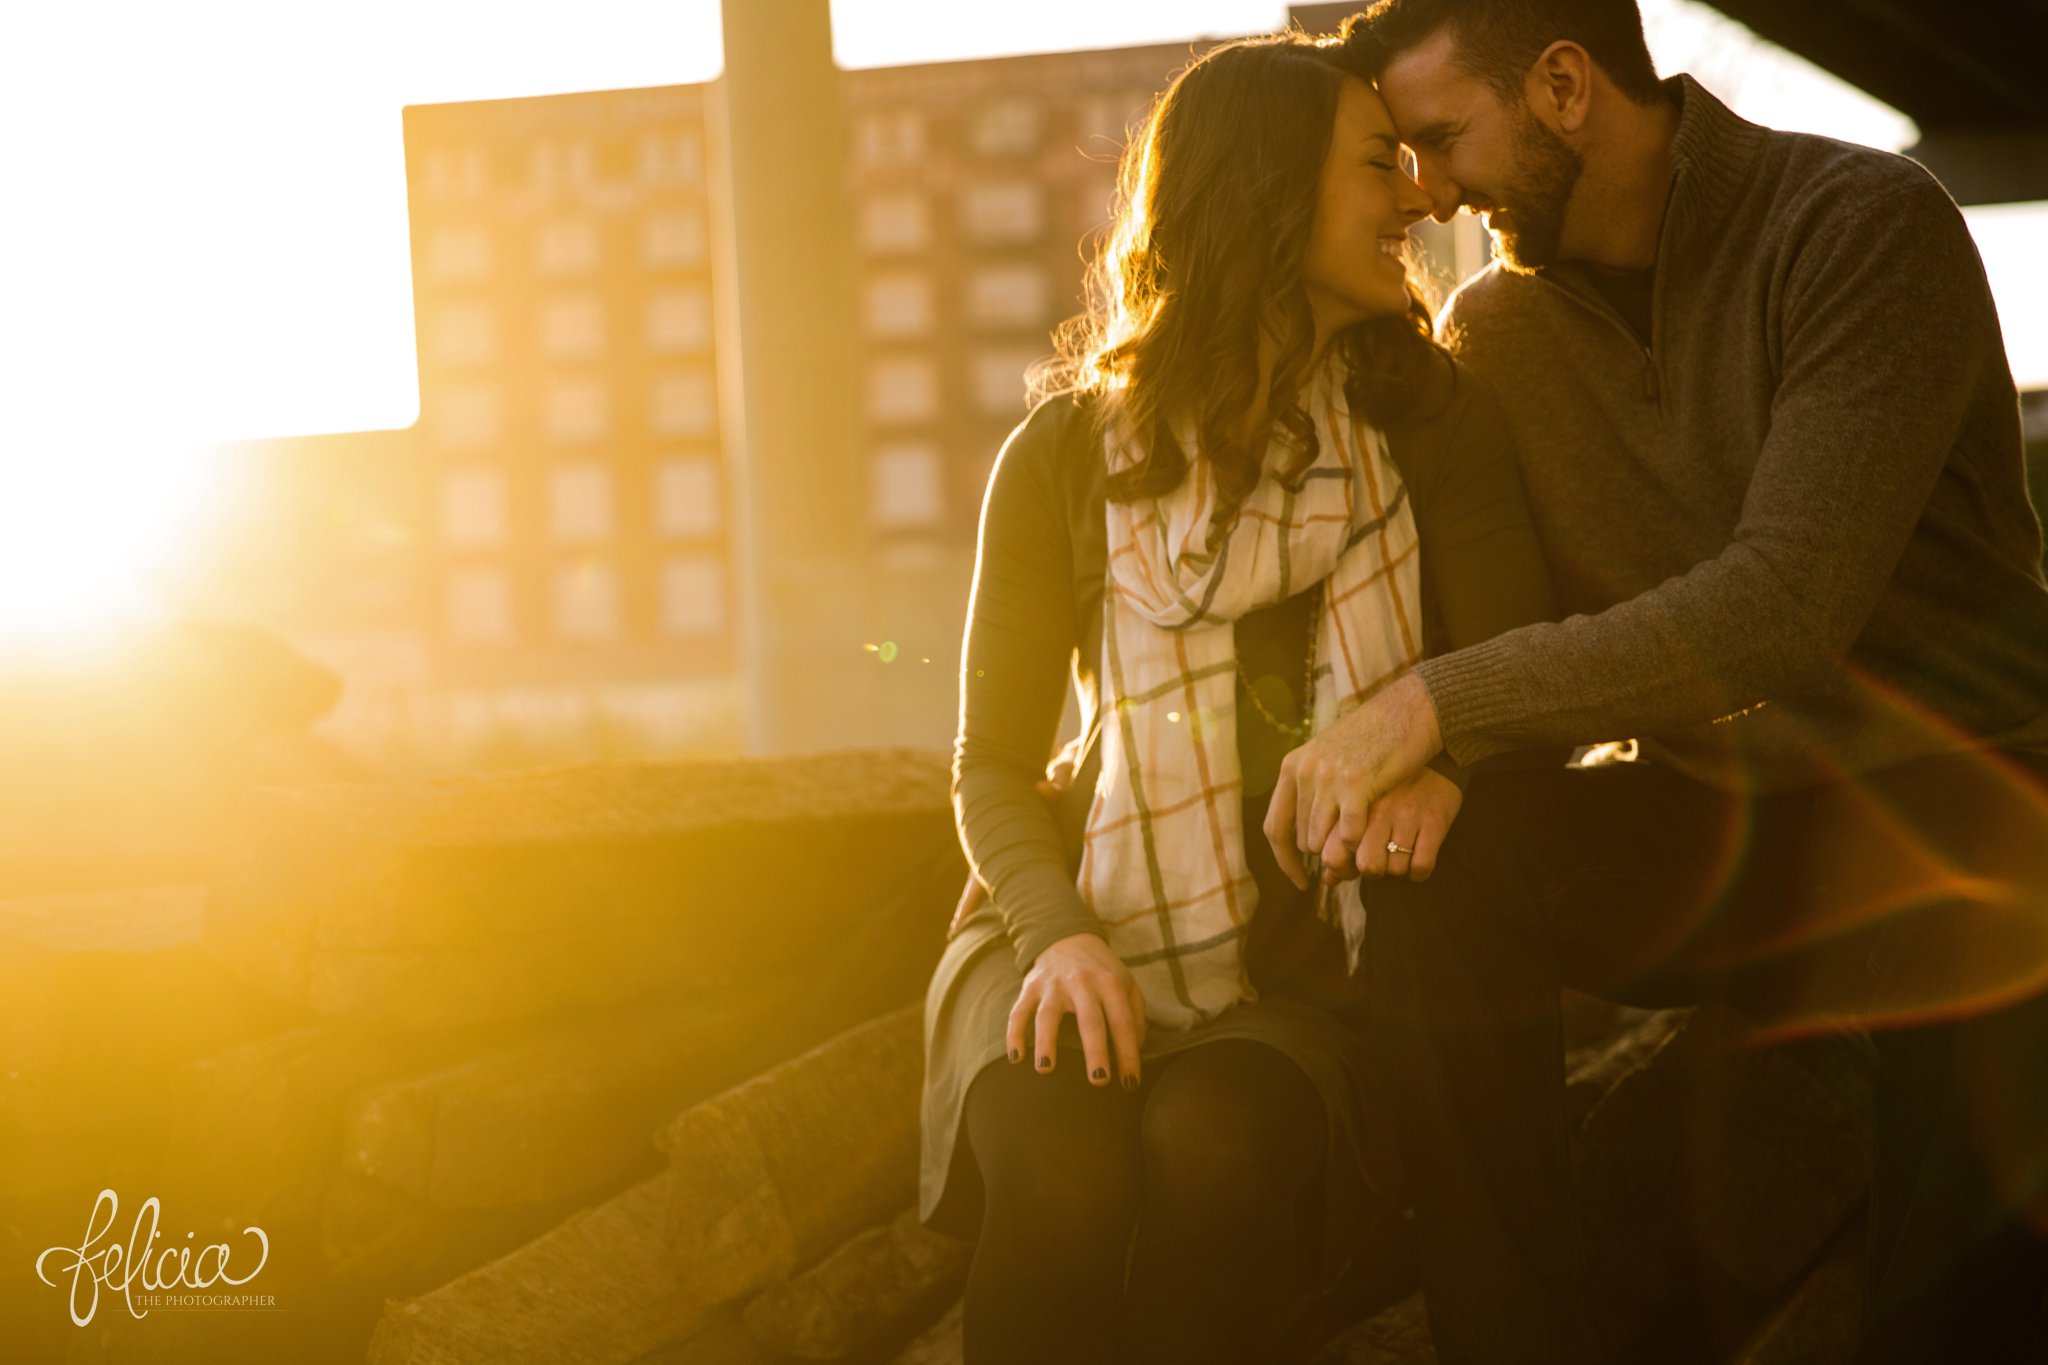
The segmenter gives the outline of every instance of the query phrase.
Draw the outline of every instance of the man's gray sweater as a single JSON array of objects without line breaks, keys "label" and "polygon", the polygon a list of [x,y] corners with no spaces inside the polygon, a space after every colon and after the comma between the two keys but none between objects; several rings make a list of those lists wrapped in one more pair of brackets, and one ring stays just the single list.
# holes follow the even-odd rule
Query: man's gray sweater
[{"label": "man's gray sweater", "polygon": [[1651,752],[1699,779],[1730,789],[1775,790],[1823,781],[1958,747],[2048,748],[2048,592],[2041,575],[2042,532],[2025,487],[2018,402],[1983,268],[1956,205],[1924,169],[1904,157],[1744,122],[1685,75],[1665,83],[1682,107],[1657,265],[1649,347],[1572,265],[1517,276],[1495,265],[1457,293],[1443,321],[1465,360],[1494,385],[1517,433],[1532,510],[1568,619],[1525,627],[1419,665],[1450,753],[1465,764],[1522,744],[1640,737]]}]

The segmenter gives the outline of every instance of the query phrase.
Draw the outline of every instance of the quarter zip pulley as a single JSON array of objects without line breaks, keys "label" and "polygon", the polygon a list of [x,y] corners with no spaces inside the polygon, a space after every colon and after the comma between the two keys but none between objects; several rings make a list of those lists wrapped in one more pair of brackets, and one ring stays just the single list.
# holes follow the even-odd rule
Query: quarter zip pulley
[{"label": "quarter zip pulley", "polygon": [[1550,278],[1546,272],[1537,272],[1535,278],[1549,287],[1557,290],[1623,334],[1640,353],[1642,358],[1641,393],[1645,401],[1660,402],[1661,386],[1652,349],[1613,307],[1603,299],[1589,298],[1578,289]]}]

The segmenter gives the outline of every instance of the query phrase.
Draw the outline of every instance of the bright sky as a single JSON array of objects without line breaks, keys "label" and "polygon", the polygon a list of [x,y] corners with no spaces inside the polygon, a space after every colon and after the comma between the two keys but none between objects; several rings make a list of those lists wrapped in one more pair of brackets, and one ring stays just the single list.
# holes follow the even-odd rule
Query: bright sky
[{"label": "bright sky", "polygon": [[[0,143],[10,191],[0,229],[0,372],[10,428],[0,480],[0,629],[48,614],[75,615],[81,602],[54,600],[51,573],[106,607],[206,498],[199,441],[406,426],[417,417],[400,107],[406,104],[703,81],[719,69],[717,0],[360,0],[348,6],[282,4],[275,0],[69,0],[14,7],[0,56]],[[937,0],[832,0],[839,60],[853,67],[1165,41],[1274,28],[1286,13],[1274,0],[1035,0],[1026,6]],[[1694,0],[1644,0],[1646,23],[1661,69],[1691,69],[1749,117],[1896,149],[1913,140],[1912,125],[1879,104],[1754,40]],[[2048,206],[1972,214],[2006,313],[2009,343],[2023,385],[2048,385],[2048,278],[2022,243],[2048,238]]]}]

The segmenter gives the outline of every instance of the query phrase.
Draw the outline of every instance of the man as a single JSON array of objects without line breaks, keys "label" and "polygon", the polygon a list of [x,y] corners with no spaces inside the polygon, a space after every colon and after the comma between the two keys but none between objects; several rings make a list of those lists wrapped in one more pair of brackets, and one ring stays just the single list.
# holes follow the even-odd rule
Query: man
[{"label": "man", "polygon": [[[1569,618],[1425,662],[1291,756],[1265,830],[1297,881],[1308,849],[1364,881],[1375,1039],[1420,1221],[1425,1294],[1445,1365],[1601,1359],[1585,1309],[1584,1252],[1570,1189],[1557,1008],[1564,984],[1650,1004],[1728,998],[1779,1036],[1860,1022],[1879,1046],[1879,1165],[1870,1207],[1862,1362],[2018,1360],[2041,1310],[2044,1154],[2048,1154],[2048,594],[2040,577],[2041,533],[2024,486],[2018,406],[1985,276],[1955,204],[1908,159],[1743,122],[1688,77],[1656,79],[1633,0],[1386,0],[1346,26],[1347,49],[1385,97],[1440,220],[1465,207],[1486,214],[1500,260],[1459,292],[1443,323],[1515,422],[1533,512]],[[1444,750],[1467,765],[1522,745],[1640,737],[1646,761],[1594,769],[1503,772],[1477,777],[1432,876],[1397,828],[1360,849],[1373,799]]]}]

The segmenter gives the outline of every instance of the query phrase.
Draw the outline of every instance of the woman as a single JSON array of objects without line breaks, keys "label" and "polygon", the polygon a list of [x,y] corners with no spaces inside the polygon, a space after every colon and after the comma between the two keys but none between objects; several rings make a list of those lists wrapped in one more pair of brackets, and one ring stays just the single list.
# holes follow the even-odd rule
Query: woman
[{"label": "woman", "polygon": [[[992,897],[957,926],[928,994],[922,1214],[931,1226],[977,1240],[963,1322],[967,1361],[1256,1361],[1273,1357],[1292,1313],[1345,1270],[1361,1231],[1390,1208],[1385,1141],[1363,1105],[1362,1039],[1349,1024],[1363,914],[1352,892],[1290,883],[1259,830],[1283,755],[1431,648],[1466,644],[1552,612],[1502,417],[1430,340],[1429,317],[1402,264],[1406,231],[1429,205],[1402,167],[1385,106],[1311,39],[1294,34],[1216,48],[1175,79],[1125,158],[1116,225],[1095,267],[1090,313],[1063,332],[1049,397],[1010,438],[990,479],[966,637],[954,794],[964,846]],[[1380,803],[1355,871],[1425,877],[1461,800],[1460,775],[1446,761]],[[1038,791],[1061,715],[1071,660],[1088,754],[1067,796],[1050,806]]]}]

